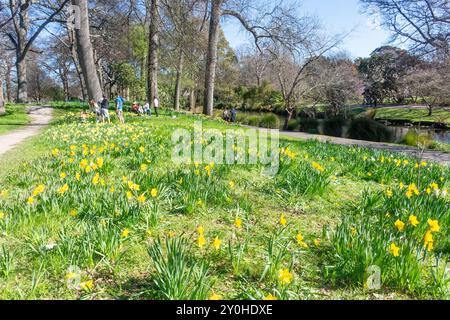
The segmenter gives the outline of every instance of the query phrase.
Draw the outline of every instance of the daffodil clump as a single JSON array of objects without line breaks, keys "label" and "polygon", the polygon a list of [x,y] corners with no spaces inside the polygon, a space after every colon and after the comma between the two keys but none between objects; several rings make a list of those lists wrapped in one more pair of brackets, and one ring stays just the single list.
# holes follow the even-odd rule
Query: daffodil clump
[{"label": "daffodil clump", "polygon": [[442,278],[437,279],[436,274],[446,277],[443,271],[446,267],[448,257],[442,254],[448,247],[448,231],[447,227],[450,221],[450,205],[446,189],[442,189],[436,181],[428,185],[406,184],[402,182],[384,191],[373,193],[365,192],[359,204],[355,205],[352,213],[346,215],[332,238],[332,245],[336,255],[335,265],[326,271],[331,278],[352,279],[363,284],[367,276],[367,269],[371,266],[377,266],[381,268],[381,274],[383,285],[419,293],[426,286],[432,287],[437,292],[444,290]]}]

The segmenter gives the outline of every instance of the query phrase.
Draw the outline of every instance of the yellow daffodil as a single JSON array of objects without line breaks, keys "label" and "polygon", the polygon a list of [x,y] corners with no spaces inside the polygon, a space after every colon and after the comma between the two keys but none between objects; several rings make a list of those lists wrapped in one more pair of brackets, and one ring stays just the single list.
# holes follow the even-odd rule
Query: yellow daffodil
[{"label": "yellow daffodil", "polygon": [[236,228],[241,229],[242,227],[242,221],[238,216],[235,220],[234,225]]},{"label": "yellow daffodil", "polygon": [[60,189],[59,187],[58,192],[61,196],[62,195],[68,191],[69,189],[69,188],[68,184],[63,185]]},{"label": "yellow daffodil", "polygon": [[413,227],[417,227],[419,224],[420,223],[417,217],[418,216],[412,215],[409,218],[409,222]]},{"label": "yellow daffodil", "polygon": [[279,272],[278,276],[278,280],[279,280],[281,284],[285,285],[289,285],[293,280],[293,274],[287,269],[281,269]]},{"label": "yellow daffodil", "polygon": [[433,250],[434,244],[434,240],[433,235],[431,230],[428,230],[425,235],[424,238],[424,246],[427,250],[427,251],[431,252]]},{"label": "yellow daffodil", "polygon": [[403,221],[399,220],[397,220],[394,225],[395,225],[395,226],[398,230],[398,231],[402,232],[403,230],[404,232],[405,224]]},{"label": "yellow daffodil", "polygon": [[93,290],[94,286],[94,284],[93,280],[90,280],[80,283],[80,287],[82,290],[89,291]]},{"label": "yellow daffodil", "polygon": [[440,221],[436,220],[429,219],[428,222],[429,228],[430,226],[430,231],[433,232],[439,232],[440,230],[439,222]]},{"label": "yellow daffodil", "polygon": [[393,242],[390,246],[390,250],[389,248],[391,254],[395,257],[399,257],[400,253],[400,248],[394,243]]},{"label": "yellow daffodil", "polygon": [[219,295],[215,293],[213,293],[209,298],[208,300],[212,300],[212,301],[216,300],[214,301],[222,300],[222,296]]},{"label": "yellow daffodil", "polygon": [[213,246],[216,251],[220,250],[222,241],[217,237],[214,239]]},{"label": "yellow daffodil", "polygon": [[279,220],[281,226],[285,227],[287,225],[287,221],[284,214],[282,214],[280,218],[280,222]]},{"label": "yellow daffodil", "polygon": [[29,197],[27,200],[27,202],[29,205],[33,205],[35,203],[35,199],[33,197]]},{"label": "yellow daffodil", "polygon": [[69,213],[70,216],[73,217],[77,217],[78,213],[76,210],[71,210]]},{"label": "yellow daffodil", "polygon": [[137,199],[139,203],[145,203],[146,199],[145,195],[143,194],[141,195],[137,198]]},{"label": "yellow daffodil", "polygon": [[126,228],[121,232],[121,237],[123,238],[127,238],[129,235],[130,234],[130,230]]},{"label": "yellow daffodil", "polygon": [[206,240],[203,234],[200,234],[197,240],[198,245],[201,250],[205,245],[206,243]]},{"label": "yellow daffodil", "polygon": [[311,164],[313,168],[320,172],[321,173],[325,171],[325,168],[323,166],[316,162],[312,162]]},{"label": "yellow daffodil", "polygon": [[41,184],[40,185],[36,187],[33,191],[33,196],[36,197],[43,193],[45,190],[45,185]]}]

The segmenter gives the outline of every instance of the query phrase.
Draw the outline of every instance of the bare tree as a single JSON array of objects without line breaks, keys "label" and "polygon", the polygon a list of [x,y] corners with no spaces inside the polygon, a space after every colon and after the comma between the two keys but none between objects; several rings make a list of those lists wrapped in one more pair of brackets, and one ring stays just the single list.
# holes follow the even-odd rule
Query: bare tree
[{"label": "bare tree", "polygon": [[433,110],[435,107],[444,105],[450,98],[450,93],[448,90],[448,84],[450,81],[449,71],[450,67],[448,63],[438,65],[432,62],[422,62],[421,65],[411,70],[405,78],[405,83],[409,84],[408,90],[410,91],[411,96],[417,97],[421,99],[428,109],[428,115],[430,118],[433,114]]},{"label": "bare tree", "polygon": [[182,0],[175,2],[168,0],[161,0],[168,18],[165,27],[165,36],[168,37],[172,48],[168,50],[173,52],[173,57],[176,73],[174,97],[174,110],[180,110],[180,101],[182,90],[182,81],[186,66],[188,67],[198,63],[198,57],[197,52],[202,50],[202,43],[204,40],[204,29],[207,18],[207,6],[204,0]]},{"label": "bare tree", "polygon": [[284,127],[286,129],[301,99],[314,88],[307,85],[306,81],[311,75],[312,70],[310,66],[332,50],[342,41],[342,37],[328,37],[321,34],[321,25],[313,18],[305,15],[301,17],[295,15],[295,10],[287,8],[285,14],[283,14],[284,20],[277,23],[277,28],[272,32],[278,36],[270,38],[269,45],[264,49],[271,54],[271,73],[275,79],[282,94],[284,103],[284,108],[287,115]]},{"label": "bare tree", "polygon": [[368,13],[373,14],[375,11],[381,13],[381,24],[393,32],[393,40],[405,41],[410,43],[412,51],[419,51],[424,54],[435,53],[449,55],[450,27],[450,8],[448,0],[361,0]]},{"label": "bare tree", "polygon": [[[6,30],[6,34],[14,48],[16,55],[17,89],[17,102],[25,102],[28,100],[27,91],[27,65],[26,58],[34,43],[39,36],[50,23],[54,22],[56,17],[58,16],[69,1],[69,0],[42,1],[24,0],[9,0],[8,4],[10,25]],[[32,14],[32,19],[29,18]]]}]

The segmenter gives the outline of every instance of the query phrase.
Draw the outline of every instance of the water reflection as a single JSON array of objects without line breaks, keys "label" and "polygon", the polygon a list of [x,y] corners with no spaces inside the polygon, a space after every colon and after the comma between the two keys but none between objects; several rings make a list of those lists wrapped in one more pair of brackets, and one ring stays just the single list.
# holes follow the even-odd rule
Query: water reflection
[{"label": "water reflection", "polygon": [[430,140],[442,143],[450,143],[450,131],[446,130],[428,129],[420,129],[416,127],[404,127],[396,126],[394,127],[390,127],[393,132],[395,137],[393,142],[400,142],[404,141],[405,137],[408,135],[415,135],[419,134],[422,135],[426,135]]}]

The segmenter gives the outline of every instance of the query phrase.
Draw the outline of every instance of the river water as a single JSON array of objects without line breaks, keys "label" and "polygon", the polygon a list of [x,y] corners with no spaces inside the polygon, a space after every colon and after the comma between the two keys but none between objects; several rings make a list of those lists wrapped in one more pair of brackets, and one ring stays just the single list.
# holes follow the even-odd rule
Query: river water
[{"label": "river water", "polygon": [[[393,137],[394,137],[392,142],[398,143],[404,140],[408,133],[414,133],[426,134],[430,140],[442,143],[446,143],[450,144],[450,130],[435,129],[427,128],[420,128],[416,127],[398,126],[388,126],[393,132]],[[264,116],[272,113],[269,112],[245,112],[239,111],[239,113],[243,113],[250,116]],[[285,116],[277,114],[274,114],[279,118],[280,122],[280,130],[283,129],[283,125],[285,120]]]}]

